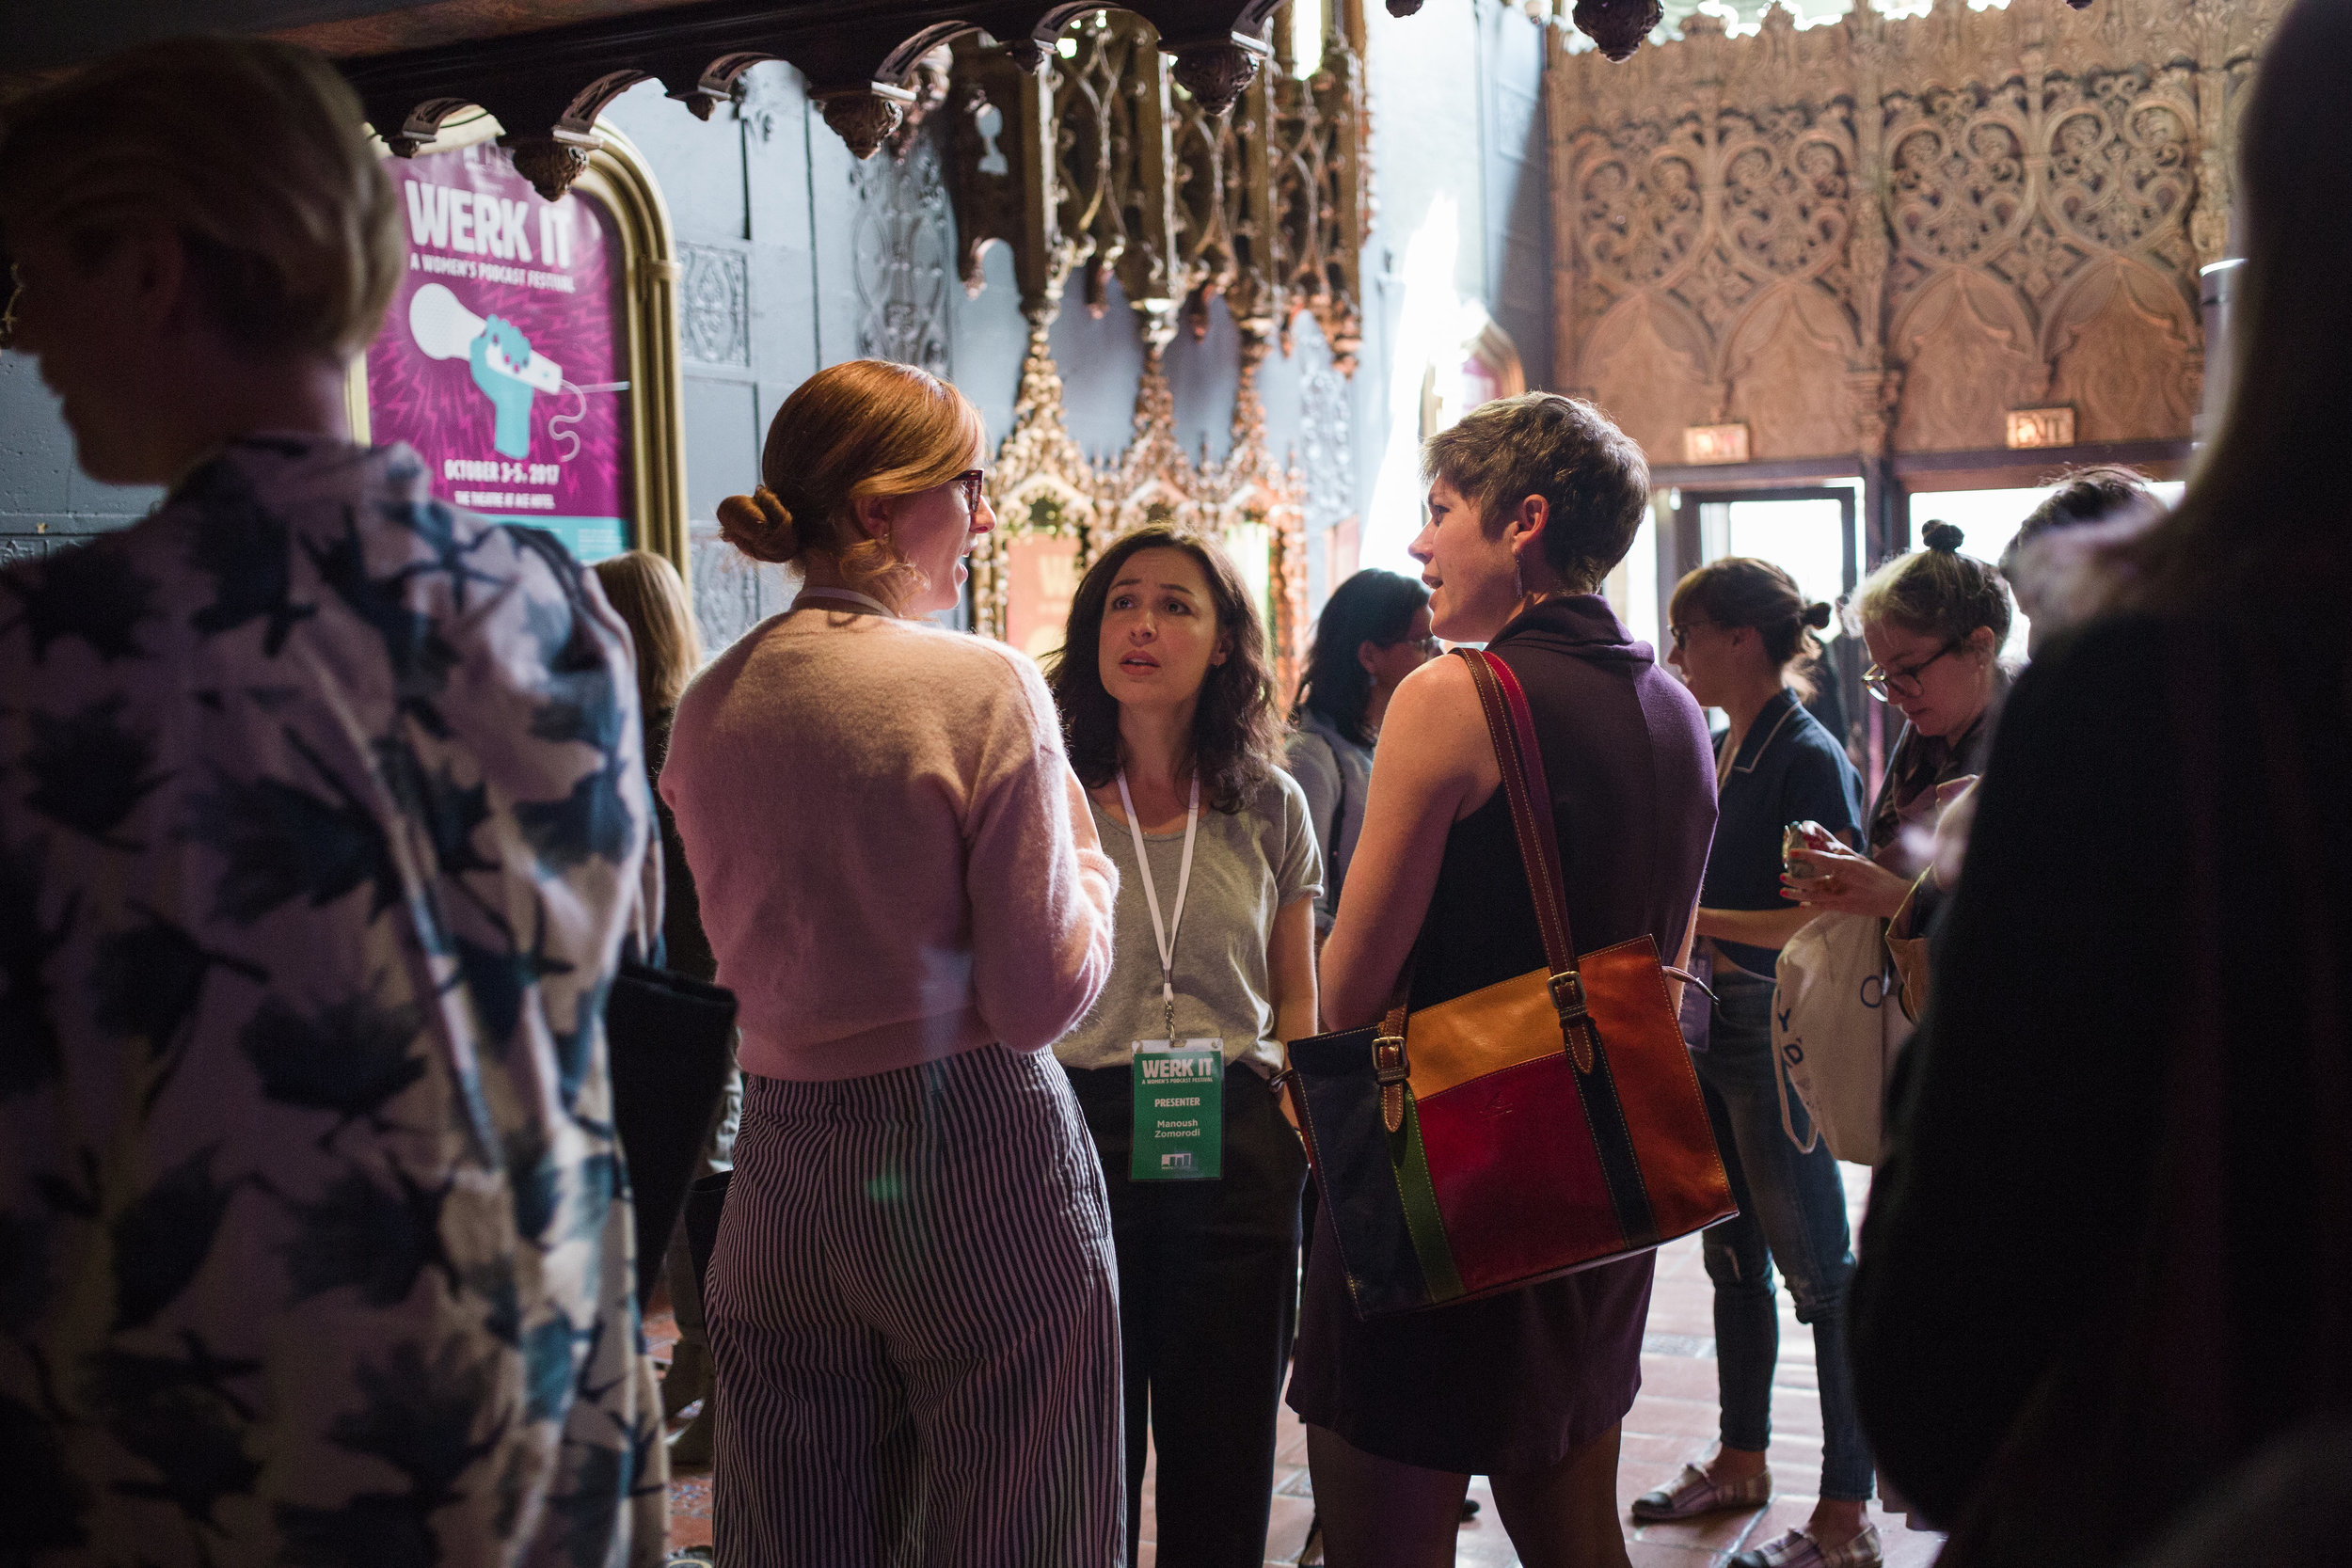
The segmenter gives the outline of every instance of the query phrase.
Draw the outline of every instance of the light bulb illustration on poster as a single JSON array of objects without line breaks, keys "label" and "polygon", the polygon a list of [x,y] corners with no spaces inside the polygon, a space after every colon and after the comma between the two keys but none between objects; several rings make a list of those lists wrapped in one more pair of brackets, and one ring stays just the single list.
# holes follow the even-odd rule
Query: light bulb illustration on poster
[{"label": "light bulb illustration on poster", "polygon": [[426,461],[437,495],[462,507],[554,531],[584,563],[618,553],[633,545],[624,257],[613,219],[601,204],[575,193],[550,204],[532,190],[494,141],[389,163],[409,243],[407,267],[366,364],[372,439],[407,442]]}]

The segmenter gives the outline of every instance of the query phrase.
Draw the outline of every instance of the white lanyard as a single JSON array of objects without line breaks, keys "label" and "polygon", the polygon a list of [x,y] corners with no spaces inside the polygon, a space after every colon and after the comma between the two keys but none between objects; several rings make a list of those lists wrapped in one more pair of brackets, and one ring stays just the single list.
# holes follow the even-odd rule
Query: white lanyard
[{"label": "white lanyard", "polygon": [[793,608],[798,609],[803,601],[813,599],[831,599],[853,603],[866,608],[888,618],[898,618],[895,610],[875,597],[849,589],[818,587],[803,587],[796,597]]},{"label": "white lanyard", "polygon": [[1187,895],[1199,815],[1200,788],[1197,771],[1191,783],[1185,833],[1173,913],[1164,925],[1144,838],[1122,768],[1118,776],[1119,792],[1130,830],[1152,919],[1163,974],[1163,996],[1168,1039],[1173,1043],[1174,994],[1172,981],[1174,948]]}]

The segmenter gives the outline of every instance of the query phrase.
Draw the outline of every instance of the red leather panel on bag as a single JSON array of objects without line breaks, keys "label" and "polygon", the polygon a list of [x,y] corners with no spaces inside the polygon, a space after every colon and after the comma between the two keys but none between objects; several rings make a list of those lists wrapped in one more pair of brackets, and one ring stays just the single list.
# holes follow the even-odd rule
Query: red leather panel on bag
[{"label": "red leather panel on bag", "polygon": [[1525,1280],[1619,1251],[1624,1245],[1566,1055],[1559,1052],[1476,1079],[1415,1103],[1431,1180],[1464,1288],[1470,1294]]}]

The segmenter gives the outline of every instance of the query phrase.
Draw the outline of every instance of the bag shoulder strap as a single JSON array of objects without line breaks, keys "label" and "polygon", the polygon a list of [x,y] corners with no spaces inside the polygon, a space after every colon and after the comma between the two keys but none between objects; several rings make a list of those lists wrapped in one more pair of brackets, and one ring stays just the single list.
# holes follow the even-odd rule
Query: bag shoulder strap
[{"label": "bag shoulder strap", "polygon": [[1500,768],[1502,788],[1507,800],[1549,968],[1555,974],[1573,972],[1576,965],[1547,777],[1526,695],[1508,665],[1490,653],[1464,648],[1453,650],[1470,669]]},{"label": "bag shoulder strap", "polygon": [[[1532,895],[1547,959],[1550,994],[1578,1070],[1588,1074],[1594,1067],[1594,1036],[1570,930],[1548,784],[1529,706],[1522,688],[1507,665],[1489,651],[1457,647],[1450,651],[1467,663],[1479,696]],[[1405,1041],[1413,963],[1407,961],[1375,1044],[1375,1079],[1380,1088],[1384,1123],[1391,1133],[1401,1127],[1404,1086],[1409,1075]]]},{"label": "bag shoulder strap", "polygon": [[1546,953],[1551,996],[1566,1042],[1581,1072],[1591,1071],[1595,1045],[1567,912],[1550,796],[1532,714],[1523,689],[1507,664],[1489,651],[1456,649],[1470,666],[1494,748]]}]

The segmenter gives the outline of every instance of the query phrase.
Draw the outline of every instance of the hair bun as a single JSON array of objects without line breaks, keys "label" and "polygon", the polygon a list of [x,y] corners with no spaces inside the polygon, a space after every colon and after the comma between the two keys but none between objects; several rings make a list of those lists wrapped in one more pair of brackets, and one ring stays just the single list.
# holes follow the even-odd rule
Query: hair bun
[{"label": "hair bun", "polygon": [[1947,553],[1958,553],[1964,540],[1964,532],[1959,526],[1944,521],[1935,521],[1927,525],[1922,534],[1922,542],[1928,549]]},{"label": "hair bun", "polygon": [[729,496],[721,501],[716,511],[722,535],[739,550],[755,560],[780,564],[791,562],[801,553],[802,541],[791,512],[764,483],[749,496]]},{"label": "hair bun", "polygon": [[1825,602],[1816,602],[1804,608],[1801,619],[1804,625],[1815,629],[1825,629],[1830,626],[1834,613],[1832,606]]}]

